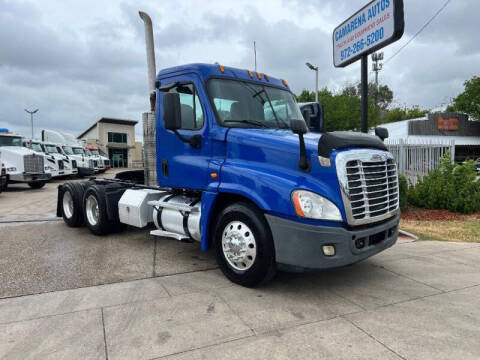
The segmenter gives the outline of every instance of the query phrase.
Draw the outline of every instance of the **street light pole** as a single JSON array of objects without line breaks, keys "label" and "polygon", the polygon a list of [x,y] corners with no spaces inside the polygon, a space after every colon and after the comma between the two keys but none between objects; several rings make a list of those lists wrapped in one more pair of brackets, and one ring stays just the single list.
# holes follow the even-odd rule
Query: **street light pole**
[{"label": "street light pole", "polygon": [[319,103],[318,102],[318,70],[319,70],[318,66],[313,66],[311,63],[307,62],[306,65],[308,68],[314,71],[315,71],[316,77],[315,94],[315,102]]},{"label": "street light pole", "polygon": [[35,111],[30,111],[26,109],[24,109],[26,112],[30,114],[31,126],[31,137],[32,141],[34,138],[33,121],[33,114],[37,113],[39,110],[40,109],[33,110]]}]

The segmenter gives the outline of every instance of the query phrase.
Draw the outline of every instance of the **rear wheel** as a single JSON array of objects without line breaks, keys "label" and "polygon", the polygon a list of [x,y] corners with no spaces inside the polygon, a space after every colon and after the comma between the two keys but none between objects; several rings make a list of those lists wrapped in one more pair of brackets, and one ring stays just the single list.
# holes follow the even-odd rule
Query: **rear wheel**
[{"label": "rear wheel", "polygon": [[233,282],[246,287],[253,287],[269,280],[274,276],[276,271],[275,264],[273,240],[268,225],[262,212],[254,206],[247,203],[238,203],[226,207],[219,215],[215,228],[214,235],[217,261],[223,273]]},{"label": "rear wheel", "polygon": [[102,186],[92,185],[85,192],[83,199],[83,211],[85,223],[91,232],[97,235],[103,235],[111,233],[115,224],[107,218],[105,190]]},{"label": "rear wheel", "polygon": [[66,224],[71,227],[77,227],[83,225],[83,216],[82,205],[84,189],[80,183],[71,183],[67,183],[62,186],[59,194],[62,213],[63,218]]},{"label": "rear wheel", "polygon": [[33,189],[39,189],[43,187],[47,183],[43,181],[36,181],[34,182],[29,182],[28,185]]}]

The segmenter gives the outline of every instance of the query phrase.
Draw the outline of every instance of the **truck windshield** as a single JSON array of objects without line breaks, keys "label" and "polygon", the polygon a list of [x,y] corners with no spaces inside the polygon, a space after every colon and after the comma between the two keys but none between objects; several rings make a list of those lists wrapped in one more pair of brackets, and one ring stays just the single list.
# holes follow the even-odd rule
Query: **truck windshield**
[{"label": "truck windshield", "polygon": [[68,146],[63,146],[62,148],[65,153],[65,154],[70,155],[74,154],[72,148]]},{"label": "truck windshield", "polygon": [[43,152],[43,149],[42,149],[40,144],[38,143],[32,143],[31,149],[36,152]]},{"label": "truck windshield", "polygon": [[88,150],[84,150],[86,155],[88,156],[92,156],[91,152]]},{"label": "truck windshield", "polygon": [[294,119],[304,119],[293,96],[289,91],[261,84],[255,84],[243,81],[222,79],[212,79],[207,84],[208,92],[216,109],[220,124],[224,126],[239,127],[290,128],[290,121]]},{"label": "truck windshield", "polygon": [[91,154],[94,155],[98,156],[99,154],[98,150],[90,150]]},{"label": "truck windshield", "polygon": [[7,136],[0,136],[0,146],[22,146],[22,139],[21,137]]},{"label": "truck windshield", "polygon": [[76,147],[72,148],[74,154],[80,155],[84,155],[84,152],[82,148],[79,148]]},{"label": "truck windshield", "polygon": [[46,151],[48,153],[58,153],[57,148],[56,146],[52,145],[45,145]]}]

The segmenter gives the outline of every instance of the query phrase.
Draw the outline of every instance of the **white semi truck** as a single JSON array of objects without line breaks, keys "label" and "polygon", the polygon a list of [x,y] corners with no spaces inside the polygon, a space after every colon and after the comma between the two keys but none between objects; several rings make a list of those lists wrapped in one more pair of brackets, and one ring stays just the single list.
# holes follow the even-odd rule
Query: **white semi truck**
[{"label": "white semi truck", "polygon": [[79,177],[89,176],[94,173],[94,164],[91,158],[86,155],[82,145],[77,140],[73,135],[50,130],[42,130],[42,136],[45,140],[54,142],[59,144],[60,150],[63,155],[68,156],[72,160],[76,162],[77,169]]},{"label": "white semi truck", "polygon": [[36,152],[45,156],[45,171],[51,174],[52,178],[62,177],[76,175],[78,172],[76,161],[63,154],[61,147],[57,144],[46,142],[42,142],[34,140],[24,140],[22,145]]},{"label": "white semi truck", "polygon": [[26,183],[32,188],[37,189],[42,188],[51,177],[51,175],[45,171],[45,156],[22,146],[22,136],[11,133],[6,129],[0,129],[0,162],[4,164],[7,180],[4,186],[4,190],[10,183]]}]

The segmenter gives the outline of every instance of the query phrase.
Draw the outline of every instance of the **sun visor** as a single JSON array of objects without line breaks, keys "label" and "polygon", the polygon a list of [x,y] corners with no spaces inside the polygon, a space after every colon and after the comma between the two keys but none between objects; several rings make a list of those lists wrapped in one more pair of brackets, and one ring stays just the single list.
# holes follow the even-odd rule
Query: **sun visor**
[{"label": "sun visor", "polygon": [[318,144],[318,155],[325,158],[330,158],[331,151],[336,150],[353,147],[367,148],[371,148],[383,150],[388,150],[385,145],[378,137],[366,134],[353,132],[330,132],[322,135]]}]

